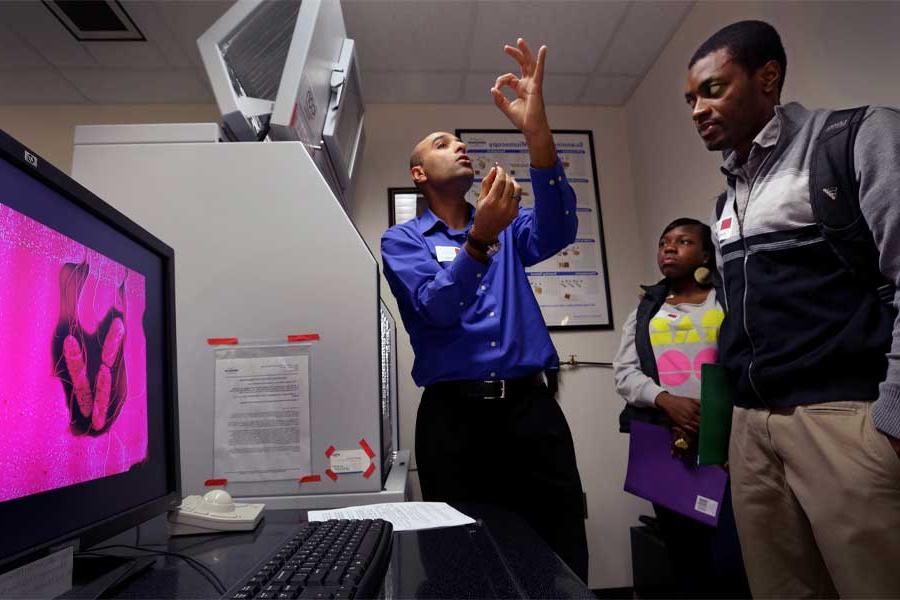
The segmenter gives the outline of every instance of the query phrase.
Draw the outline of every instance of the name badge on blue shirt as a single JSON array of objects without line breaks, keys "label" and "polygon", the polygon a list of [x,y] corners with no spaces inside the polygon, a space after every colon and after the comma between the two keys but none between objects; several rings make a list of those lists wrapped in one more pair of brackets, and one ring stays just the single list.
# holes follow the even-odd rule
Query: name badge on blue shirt
[{"label": "name badge on blue shirt", "polygon": [[454,261],[461,248],[454,246],[436,246],[436,255],[438,262],[450,262]]}]

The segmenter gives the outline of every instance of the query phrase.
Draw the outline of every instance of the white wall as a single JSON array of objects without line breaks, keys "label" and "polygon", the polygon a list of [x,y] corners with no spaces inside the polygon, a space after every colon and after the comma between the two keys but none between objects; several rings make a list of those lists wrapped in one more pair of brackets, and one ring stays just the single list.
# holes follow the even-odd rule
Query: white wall
[{"label": "white wall", "polygon": [[216,122],[220,117],[215,105],[119,105],[113,106],[91,105],[44,105],[40,106],[0,105],[0,128],[64,172],[70,173],[73,151],[74,129],[76,125],[95,124],[156,123],[183,122]]},{"label": "white wall", "polygon": [[[742,19],[760,19],[771,23],[780,33],[787,55],[786,81],[782,101],[799,101],[810,108],[827,107],[841,108],[865,104],[900,105],[900,35],[900,2],[762,2],[698,2],[685,19],[627,105],[629,139],[632,156],[636,205],[643,248],[651,248],[665,224],[679,216],[693,216],[706,220],[711,216],[713,198],[724,188],[724,179],[719,170],[720,155],[706,150],[692,125],[689,109],[682,98],[688,60],[700,44],[721,27]],[[657,275],[653,254],[644,252],[643,278],[650,279]]]},{"label": "white wall", "polygon": [[[562,372],[559,400],[573,432],[579,467],[588,500],[588,532],[590,555],[590,587],[622,587],[631,585],[629,526],[636,523],[638,513],[652,511],[648,504],[622,492],[627,454],[627,436],[618,433],[617,417],[623,403],[615,394],[611,370],[584,367]],[[415,143],[432,131],[462,128],[509,128],[507,120],[492,106],[450,105],[369,105],[366,114],[367,146],[353,206],[353,218],[370,248],[380,262],[380,237],[388,225],[387,187],[411,186],[408,171],[408,156]],[[653,250],[640,246],[635,234],[637,229],[624,110],[615,108],[551,107],[549,111],[551,126],[562,129],[593,129],[614,317],[617,329],[636,304],[641,257]],[[406,332],[400,328],[398,360],[401,445],[413,449],[415,419],[421,393],[410,377],[413,355]],[[611,361],[620,337],[618,330],[554,333],[552,337],[562,359],[576,353],[579,359],[591,361]],[[399,312],[386,282],[382,276],[382,295],[399,321]]]}]

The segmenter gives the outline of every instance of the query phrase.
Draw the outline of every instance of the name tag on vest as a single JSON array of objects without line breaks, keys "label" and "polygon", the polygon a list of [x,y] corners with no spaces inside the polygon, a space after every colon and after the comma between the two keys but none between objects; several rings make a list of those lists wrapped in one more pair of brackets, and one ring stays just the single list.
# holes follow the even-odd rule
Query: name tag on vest
[{"label": "name tag on vest", "polygon": [[716,228],[717,239],[721,242],[729,238],[733,235],[735,228],[735,224],[736,218],[732,215],[727,215],[718,221]]},{"label": "name tag on vest", "polygon": [[454,246],[436,246],[436,254],[438,262],[453,262],[460,251],[460,247]]}]

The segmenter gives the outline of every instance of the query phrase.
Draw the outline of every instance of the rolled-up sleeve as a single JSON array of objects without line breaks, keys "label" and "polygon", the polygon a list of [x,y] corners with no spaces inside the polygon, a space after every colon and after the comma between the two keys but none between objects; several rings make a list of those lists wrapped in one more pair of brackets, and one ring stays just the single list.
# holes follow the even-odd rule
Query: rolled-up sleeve
[{"label": "rolled-up sleeve", "polygon": [[563,249],[575,240],[578,224],[576,209],[576,194],[567,179],[561,162],[557,160],[553,167],[540,169],[531,167],[530,172],[532,188],[534,195],[534,210],[523,210],[513,223],[513,234],[519,256],[525,266],[530,266],[548,258]]},{"label": "rolled-up sleeve", "polygon": [[444,327],[453,326],[459,322],[462,310],[475,300],[479,283],[491,264],[481,264],[462,249],[448,267],[443,268],[432,255],[424,239],[405,228],[396,226],[387,230],[381,239],[381,251],[386,279],[401,309],[417,315],[433,326]]},{"label": "rolled-up sleeve", "polygon": [[636,311],[633,311],[628,317],[624,325],[619,347],[613,362],[616,389],[619,394],[627,403],[637,407],[656,407],[655,400],[657,396],[665,390],[651,378],[643,373],[640,367],[640,362],[635,345]]}]

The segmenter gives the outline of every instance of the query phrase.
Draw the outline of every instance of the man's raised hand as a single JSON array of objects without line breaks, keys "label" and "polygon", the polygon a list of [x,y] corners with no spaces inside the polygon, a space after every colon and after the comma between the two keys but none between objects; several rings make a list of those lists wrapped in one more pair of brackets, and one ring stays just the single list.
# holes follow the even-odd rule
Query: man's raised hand
[{"label": "man's raised hand", "polygon": [[[497,106],[509,119],[515,127],[528,137],[550,131],[546,117],[542,92],[544,67],[547,50],[546,46],[541,46],[536,58],[523,38],[518,38],[517,47],[506,45],[503,50],[518,62],[521,74],[508,73],[497,78],[491,93]],[[517,96],[510,102],[502,92],[502,87],[509,87]]]}]

